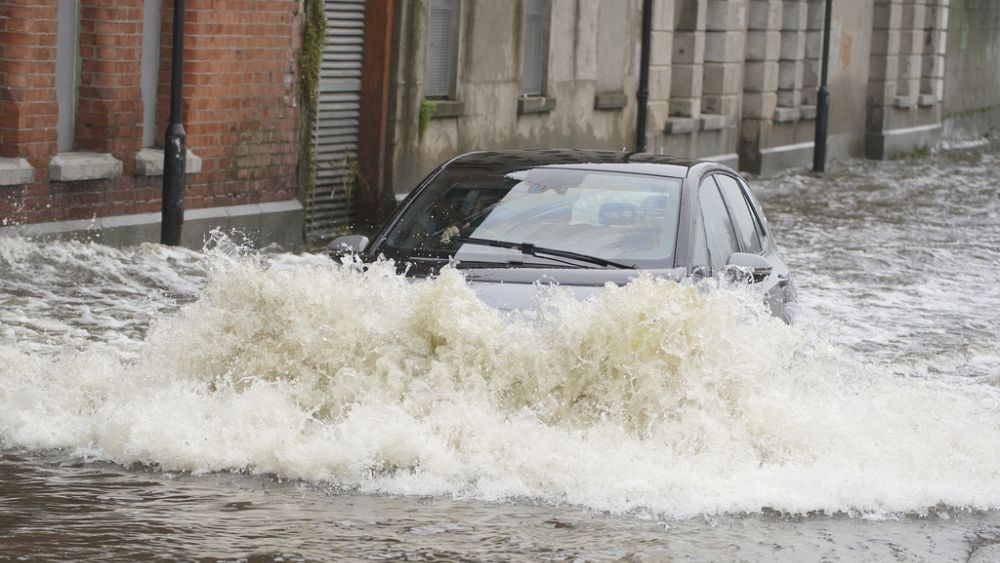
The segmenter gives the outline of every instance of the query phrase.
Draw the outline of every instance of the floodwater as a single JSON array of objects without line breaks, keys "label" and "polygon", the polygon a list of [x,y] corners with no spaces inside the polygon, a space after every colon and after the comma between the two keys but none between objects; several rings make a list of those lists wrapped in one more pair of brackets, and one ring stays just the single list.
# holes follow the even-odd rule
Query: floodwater
[{"label": "floodwater", "polygon": [[0,560],[171,560],[648,561],[681,560],[966,561],[975,550],[982,562],[1000,554],[1000,190],[1000,145],[973,144],[945,149],[918,160],[833,163],[825,179],[796,172],[754,183],[795,274],[802,309],[792,327],[767,316],[753,292],[644,279],[581,304],[555,289],[538,315],[506,317],[480,303],[455,270],[430,281],[409,284],[383,265],[364,271],[317,256],[250,251],[219,237],[203,253],[147,246],[118,250],[91,244],[0,239]]}]

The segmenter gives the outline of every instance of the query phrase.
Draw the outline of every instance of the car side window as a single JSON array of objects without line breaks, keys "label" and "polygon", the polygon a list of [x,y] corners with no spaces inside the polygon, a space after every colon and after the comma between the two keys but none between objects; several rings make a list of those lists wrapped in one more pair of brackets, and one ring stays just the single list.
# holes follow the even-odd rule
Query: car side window
[{"label": "car side window", "polygon": [[714,272],[722,269],[731,254],[739,251],[736,235],[727,209],[716,182],[713,178],[709,177],[702,182],[699,191],[699,200],[703,218],[711,265]]},{"label": "car side window", "polygon": [[695,219],[693,229],[692,243],[690,263],[692,270],[703,268],[707,268],[710,264],[707,238],[706,237],[704,221],[701,212],[695,214]]},{"label": "car side window", "polygon": [[745,180],[741,178],[736,178],[743,191],[744,196],[749,203],[751,211],[754,216],[754,225],[758,233],[759,238],[763,241],[766,239],[767,234],[764,219],[759,213],[760,206]]},{"label": "car side window", "polygon": [[735,224],[739,239],[745,252],[760,254],[763,249],[760,237],[755,224],[755,220],[742,191],[738,183],[733,177],[722,174],[717,174],[713,176],[718,184]]}]

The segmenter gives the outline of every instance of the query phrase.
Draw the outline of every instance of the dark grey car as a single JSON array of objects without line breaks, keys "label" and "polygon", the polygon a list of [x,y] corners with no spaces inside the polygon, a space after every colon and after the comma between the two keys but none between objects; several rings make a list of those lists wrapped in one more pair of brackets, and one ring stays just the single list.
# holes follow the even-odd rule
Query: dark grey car
[{"label": "dark grey car", "polygon": [[772,312],[788,321],[789,305],[795,298],[794,287],[760,207],[744,180],[731,169],[718,163],[690,161],[649,154],[567,150],[473,152],[452,159],[431,173],[408,197],[372,241],[360,236],[341,237],[329,245],[333,254],[354,250],[366,261],[382,256],[394,260],[411,275],[429,275],[450,263],[466,271],[468,281],[485,302],[502,309],[522,309],[538,305],[535,282],[547,280],[572,289],[580,298],[597,291],[607,282],[624,284],[642,272],[678,279],[716,275],[743,276],[748,283],[760,284]]}]

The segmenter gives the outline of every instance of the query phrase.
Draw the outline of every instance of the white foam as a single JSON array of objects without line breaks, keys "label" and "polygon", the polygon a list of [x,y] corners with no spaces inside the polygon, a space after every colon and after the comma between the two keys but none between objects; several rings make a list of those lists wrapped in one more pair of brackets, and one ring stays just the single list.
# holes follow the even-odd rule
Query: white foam
[{"label": "white foam", "polygon": [[124,464],[151,463],[171,471],[245,470],[384,493],[439,494],[494,500],[527,497],[618,512],[649,511],[670,516],[772,509],[791,511],[851,511],[877,515],[923,510],[941,503],[959,507],[1000,508],[1000,400],[995,386],[904,379],[858,361],[826,339],[814,325],[789,327],[767,315],[752,295],[732,290],[712,290],[646,278],[582,303],[556,291],[540,318],[507,317],[479,302],[456,270],[446,270],[435,280],[411,283],[382,263],[367,271],[310,259],[283,259],[268,267],[258,256],[218,252],[211,258],[209,281],[197,301],[156,322],[136,353],[105,344],[48,355],[30,353],[15,345],[0,345],[0,441],[5,447],[62,448]]}]

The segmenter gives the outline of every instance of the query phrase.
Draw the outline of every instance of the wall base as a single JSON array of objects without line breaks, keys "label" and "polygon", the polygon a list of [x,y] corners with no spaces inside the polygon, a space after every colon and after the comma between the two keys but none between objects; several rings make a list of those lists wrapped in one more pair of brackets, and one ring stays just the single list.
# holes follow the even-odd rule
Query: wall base
[{"label": "wall base", "polygon": [[812,167],[814,142],[804,142],[794,144],[765,148],[760,151],[760,158],[761,168],[759,174],[763,176],[771,176],[788,169],[808,167]]},{"label": "wall base", "polygon": [[[242,233],[257,247],[275,243],[290,249],[302,243],[304,211],[298,199],[286,201],[186,210],[182,233],[181,245],[188,248],[201,249],[212,230],[218,228],[227,233],[235,230]],[[90,241],[114,247],[132,246],[147,242],[160,242],[161,213],[143,213],[139,214],[102,217],[86,220],[62,221],[0,227],[0,236],[19,236],[43,240],[63,240],[68,239]]]},{"label": "wall base", "polygon": [[865,147],[866,158],[882,160],[933,147],[937,142],[941,135],[942,128],[940,124],[933,124],[885,131],[880,133],[872,133],[866,134],[866,143]]},{"label": "wall base", "polygon": [[1000,132],[1000,106],[944,117],[942,138],[950,140],[972,140]]}]

